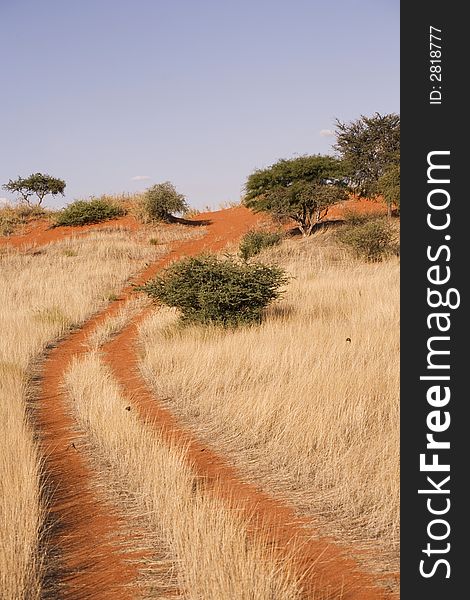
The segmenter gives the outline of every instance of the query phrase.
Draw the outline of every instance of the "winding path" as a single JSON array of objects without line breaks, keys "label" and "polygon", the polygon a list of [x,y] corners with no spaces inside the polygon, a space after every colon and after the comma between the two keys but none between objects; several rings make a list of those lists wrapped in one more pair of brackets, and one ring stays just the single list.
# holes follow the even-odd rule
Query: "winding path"
[{"label": "winding path", "polygon": [[[132,285],[144,283],[173,259],[207,250],[219,250],[231,241],[236,241],[260,219],[242,207],[197,216],[210,220],[205,237],[174,243],[170,253],[140,273],[122,292],[118,299],[51,350],[44,363],[35,405],[51,500],[52,544],[62,562],[59,571],[53,575],[58,581],[59,597],[67,600],[106,599],[123,600],[132,599],[132,584],[138,576],[138,556],[129,550],[133,540],[112,508],[91,487],[92,469],[80,447],[80,436],[61,387],[64,375],[73,357],[83,355],[87,350],[84,342],[90,333],[107,318],[116,313],[124,302],[134,294]],[[188,458],[209,487],[226,500],[243,506],[254,527],[264,523],[266,537],[280,552],[291,547],[300,547],[297,560],[298,567],[304,574],[305,598],[313,598],[314,591],[322,600],[340,596],[344,600],[385,600],[391,596],[376,586],[371,577],[361,572],[354,560],[348,557],[332,540],[321,537],[313,539],[306,527],[307,521],[297,517],[293,509],[242,480],[240,474],[221,457],[197,440],[192,433],[181,427],[173,415],[153,397],[139,371],[136,350],[138,324],[145,315],[145,310],[131,322],[119,335],[105,346],[105,358],[129,400],[144,418],[151,418],[173,442],[189,447]]]},{"label": "winding path", "polygon": [[324,537],[313,538],[309,521],[296,516],[294,509],[267,494],[254,485],[244,482],[239,472],[226,462],[224,458],[199,441],[192,433],[179,424],[174,415],[153,396],[140,373],[136,349],[138,341],[138,325],[148,311],[142,313],[115,338],[104,347],[106,364],[111,368],[115,378],[120,384],[128,400],[146,421],[155,423],[159,430],[171,443],[187,449],[187,456],[191,465],[208,487],[227,503],[235,508],[243,507],[246,517],[255,528],[260,527],[268,539],[269,544],[287,554],[291,548],[297,549],[296,558],[297,567],[302,575],[306,598],[314,598],[316,593],[323,600],[330,598],[345,600],[386,600],[393,596],[378,587],[372,577],[360,570],[354,559],[347,557],[344,549],[339,548],[334,540]]},{"label": "winding path", "polygon": [[[84,354],[88,350],[84,343],[92,331],[107,318],[117,313],[124,302],[134,295],[133,285],[144,283],[166,264],[181,254],[194,254],[206,249],[220,249],[228,241],[237,239],[260,219],[244,209],[234,209],[210,214],[209,232],[202,238],[174,243],[170,253],[144,270],[123,289],[118,299],[60,342],[48,352],[39,377],[37,392],[33,403],[35,422],[38,431],[45,469],[45,483],[49,502],[47,524],[50,533],[47,548],[48,557],[46,569],[48,595],[66,600],[133,600],[132,584],[139,576],[138,561],[146,558],[143,552],[136,553],[128,549],[141,546],[137,535],[133,536],[106,499],[100,497],[91,484],[95,474],[83,449],[83,435],[72,415],[62,388],[63,378],[73,358]],[[66,238],[70,234],[62,229],[53,230],[54,236],[47,235],[43,238],[18,236],[15,246],[22,246],[33,239],[36,246]],[[111,227],[125,224],[121,220],[110,223]],[[228,211],[233,215],[228,225],[225,215]]]}]

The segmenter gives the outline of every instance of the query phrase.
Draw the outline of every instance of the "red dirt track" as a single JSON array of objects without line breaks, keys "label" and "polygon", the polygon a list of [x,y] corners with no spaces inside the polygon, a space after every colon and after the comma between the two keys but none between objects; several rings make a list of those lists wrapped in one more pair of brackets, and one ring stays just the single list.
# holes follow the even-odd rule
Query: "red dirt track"
[{"label": "red dirt track", "polygon": [[193,434],[180,425],[172,413],[158,402],[149,390],[139,371],[136,349],[138,338],[138,319],[105,346],[105,361],[111,368],[115,377],[126,394],[129,402],[133,404],[143,419],[153,423],[172,444],[188,449],[187,455],[191,465],[215,493],[236,508],[243,507],[252,523],[260,523],[268,538],[269,543],[280,549],[299,548],[297,563],[300,573],[307,573],[304,580],[305,598],[313,598],[316,592],[322,600],[329,598],[347,600],[383,600],[392,597],[379,589],[371,577],[360,571],[354,560],[348,558],[333,540],[325,538],[312,539],[312,533],[307,530],[308,520],[297,517],[293,509],[268,495],[253,485],[244,482],[239,473],[220,456],[195,438]]},{"label": "red dirt track", "polygon": [[[306,573],[304,581],[305,598],[313,598],[316,593],[323,600],[330,597],[345,600],[383,600],[393,597],[377,586],[372,577],[360,571],[356,562],[348,557],[332,540],[324,537],[312,540],[312,533],[306,530],[309,521],[297,517],[293,509],[268,495],[254,486],[243,481],[239,473],[220,456],[198,440],[192,433],[180,425],[172,413],[155,399],[139,371],[137,351],[139,323],[149,311],[145,311],[105,346],[105,360],[125,393],[129,402],[133,404],[143,419],[154,423],[167,439],[183,448],[188,448],[188,459],[195,470],[219,496],[235,507],[244,507],[247,516],[254,523],[262,523],[273,546],[280,549],[299,548],[297,564],[301,573]],[[188,255],[201,251],[203,243],[210,241],[207,237],[179,249],[178,255]],[[349,203],[351,210],[361,210],[361,202],[354,200]],[[381,212],[381,205],[372,207],[371,212]],[[215,250],[226,244],[227,237],[222,245],[210,246]],[[342,211],[337,209],[335,217],[340,219]],[[229,224],[234,226],[232,213]],[[165,258],[160,265],[167,263]]]},{"label": "red dirt track", "polygon": [[[118,311],[123,302],[134,294],[132,286],[128,285],[122,292],[120,298],[90,320],[80,329],[73,332],[50,351],[44,363],[39,383],[39,391],[34,403],[36,420],[40,435],[42,452],[45,457],[48,488],[51,494],[50,518],[53,535],[51,545],[59,555],[58,573],[50,575],[59,579],[55,586],[61,599],[74,600],[90,599],[103,600],[130,600],[134,597],[131,585],[139,575],[137,560],[145,557],[128,551],[129,546],[139,547],[139,540],[132,538],[106,501],[99,497],[90,484],[94,474],[81,449],[81,439],[62,389],[63,378],[73,358],[86,352],[85,342],[89,334],[105,319]],[[220,249],[229,240],[235,240],[258,222],[259,218],[244,209],[233,209],[222,213],[231,213],[236,217],[228,222],[217,213],[210,213],[209,234],[201,239],[177,242],[168,256],[152,265],[132,280],[133,284],[143,283],[153,276],[162,266],[178,256],[184,247],[185,253],[193,254],[205,249]],[[67,237],[67,233],[55,229],[55,241]],[[28,238],[29,243],[39,243],[37,238]],[[236,218],[240,211],[244,218]]]},{"label": "red dirt track", "polygon": [[[68,600],[106,599],[122,600],[134,598],[132,585],[139,575],[137,559],[145,557],[131,552],[128,547],[139,547],[139,542],[128,533],[113,508],[89,486],[94,473],[81,449],[80,437],[61,386],[65,374],[73,357],[82,355],[87,351],[84,340],[104,320],[118,311],[122,304],[135,293],[131,284],[123,289],[119,298],[54,347],[48,354],[43,365],[35,407],[43,454],[46,458],[47,484],[52,493],[51,517],[54,526],[52,544],[58,550],[62,563],[59,570],[58,597]],[[129,400],[142,417],[153,421],[173,442],[189,448],[188,457],[195,470],[206,480],[207,486],[229,503],[233,502],[244,507],[253,520],[265,524],[268,541],[281,550],[301,546],[297,562],[300,571],[305,573],[305,598],[340,598],[344,600],[384,600],[393,597],[377,586],[372,577],[362,572],[354,561],[330,539],[312,536],[305,526],[307,521],[297,518],[293,509],[242,480],[240,474],[221,457],[197,440],[192,433],[181,427],[173,415],[154,398],[139,373],[136,349],[138,324],[144,316],[145,312],[134,319],[118,336],[105,346],[105,359]],[[208,220],[206,236],[174,243],[168,255],[150,266],[132,280],[132,284],[144,283],[172,260],[187,255],[194,255],[206,250],[216,251],[237,240],[262,219],[244,208],[240,207],[196,216],[198,220]],[[8,239],[17,247],[27,244],[42,244],[61,239],[71,234],[59,228],[50,231],[39,228],[38,235],[12,236]],[[125,217],[114,222],[118,226],[135,227]]]}]

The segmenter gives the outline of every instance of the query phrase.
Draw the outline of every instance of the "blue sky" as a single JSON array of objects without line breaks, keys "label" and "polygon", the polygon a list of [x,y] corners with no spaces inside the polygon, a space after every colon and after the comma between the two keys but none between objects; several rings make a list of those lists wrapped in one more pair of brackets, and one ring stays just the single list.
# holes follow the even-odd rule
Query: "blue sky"
[{"label": "blue sky", "polygon": [[[399,112],[399,0],[131,0],[0,0],[0,51],[2,58],[0,104],[0,183],[39,171],[67,180],[66,197],[45,202],[53,208],[73,200],[108,193],[133,192],[168,179],[198,208],[239,200],[246,177],[255,169],[298,154],[331,153],[335,117],[348,121],[365,114]],[[0,198],[14,198],[0,189]]]}]

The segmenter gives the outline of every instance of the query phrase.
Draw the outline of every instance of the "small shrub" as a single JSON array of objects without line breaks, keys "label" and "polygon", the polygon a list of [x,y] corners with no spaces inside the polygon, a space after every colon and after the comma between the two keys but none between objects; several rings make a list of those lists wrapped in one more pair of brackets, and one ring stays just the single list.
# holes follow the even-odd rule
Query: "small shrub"
[{"label": "small shrub", "polygon": [[246,261],[250,258],[260,253],[265,248],[280,244],[282,238],[282,234],[278,232],[273,232],[252,230],[245,234],[240,242],[239,251],[241,257]]},{"label": "small shrub", "polygon": [[153,186],[147,189],[145,193],[138,198],[137,215],[143,222],[162,221],[169,221],[173,218],[173,213],[183,213],[189,209],[184,196],[176,191],[175,187],[169,182],[164,182]]},{"label": "small shrub", "polygon": [[149,244],[153,245],[157,245],[159,244],[159,240],[156,238],[153,237],[149,239]]},{"label": "small shrub", "polygon": [[288,281],[283,270],[277,267],[258,264],[239,263],[233,258],[220,259],[213,255],[208,254],[184,259],[170,265],[162,274],[138,289],[146,292],[149,296],[163,304],[180,309],[183,321],[191,323],[214,324],[233,327],[237,325],[262,321],[262,310],[281,294],[280,287]]},{"label": "small shrub", "polygon": [[379,218],[375,218],[364,222],[358,225],[347,225],[338,232],[339,240],[352,248],[358,256],[362,257],[369,261],[374,262],[380,261],[385,255],[397,252],[396,245],[393,238],[393,233],[390,225],[387,219]]},{"label": "small shrub", "polygon": [[124,209],[109,201],[104,199],[97,198],[89,200],[78,200],[72,203],[62,210],[56,215],[55,222],[55,226],[79,226],[109,220],[121,216],[126,213]]}]

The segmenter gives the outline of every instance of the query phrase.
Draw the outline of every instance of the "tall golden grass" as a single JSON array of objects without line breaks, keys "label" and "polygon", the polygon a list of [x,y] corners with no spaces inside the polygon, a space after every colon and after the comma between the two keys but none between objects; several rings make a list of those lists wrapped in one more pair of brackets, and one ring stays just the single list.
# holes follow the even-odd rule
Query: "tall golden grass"
[{"label": "tall golden grass", "polygon": [[[379,547],[384,568],[395,567],[398,535],[398,261],[364,265],[336,246],[329,234],[319,234],[308,240],[290,241],[261,255],[260,260],[280,262],[293,277],[282,299],[268,309],[265,322],[259,326],[230,331],[213,328],[179,328],[174,310],[158,310],[141,325],[142,370],[154,389],[187,424],[239,466],[242,472],[321,522],[325,530],[340,538]],[[288,560],[282,567],[260,538],[247,535],[248,522],[209,493],[188,464],[184,452],[164,442],[154,428],[138,420],[99,358],[99,347],[129,321],[145,300],[136,300],[103,324],[88,338],[90,352],[72,365],[65,382],[76,419],[87,435],[93,459],[102,471],[102,483],[110,482],[116,498],[125,498],[127,510],[144,523],[151,541],[161,545],[165,574],[151,597],[176,589],[188,600],[218,600],[222,598],[294,600],[300,596],[295,574]],[[6,250],[0,256],[0,415],[5,433],[0,443],[0,589],[5,600],[39,599],[41,592],[41,557],[38,550],[47,508],[41,495],[41,462],[28,413],[32,368],[49,343],[59,338],[115,297],[131,274],[166,251],[168,241],[203,234],[201,228],[163,227],[133,234],[127,230],[95,232],[22,254]],[[152,588],[148,581],[139,593]]]},{"label": "tall golden grass", "polygon": [[[95,351],[74,362],[65,377],[72,407],[83,430],[88,434],[94,460],[101,463],[104,475],[110,475],[121,494],[134,499],[133,510],[143,516],[147,527],[154,534],[172,562],[167,567],[167,587],[176,586],[187,600],[217,600],[233,598],[239,600],[293,600],[300,597],[294,573],[290,569],[288,560],[281,566],[276,560],[272,549],[268,549],[260,537],[249,536],[243,518],[211,494],[204,491],[204,482],[199,480],[192,471],[183,451],[164,441],[156,430],[144,423],[131,411],[125,410],[128,403],[121,395],[117,385]],[[156,586],[151,580],[147,585],[155,590]]]},{"label": "tall golden grass", "polygon": [[25,399],[27,380],[24,370],[10,361],[0,360],[0,418],[2,426],[2,435],[0,444],[0,587],[2,598],[9,600],[31,599],[35,600],[40,597],[41,560],[38,553],[43,516],[43,507],[40,501],[40,477],[41,465],[32,431],[25,414]]},{"label": "tall golden grass", "polygon": [[112,298],[132,273],[142,268],[145,262],[162,255],[167,250],[165,246],[156,247],[137,243],[128,232],[93,233],[86,237],[72,239],[24,254],[5,249],[0,256],[0,417],[3,432],[0,443],[0,581],[1,597],[6,600],[35,599],[40,595],[41,581],[41,560],[38,549],[43,527],[44,507],[41,497],[41,460],[28,416],[27,398],[31,390],[31,377],[33,365],[49,343],[63,335],[72,327],[78,325]]},{"label": "tall golden grass", "polygon": [[361,263],[337,246],[329,232],[301,241],[290,240],[260,256],[260,260],[278,262],[293,276],[282,299],[269,308],[263,325],[233,330],[177,326],[177,313],[170,309],[156,310],[141,326],[141,369],[158,396],[208,443],[228,456],[243,472],[272,492],[286,498],[339,539],[368,545],[381,552],[377,568],[396,569],[399,519],[399,265],[396,259],[374,264]]}]

